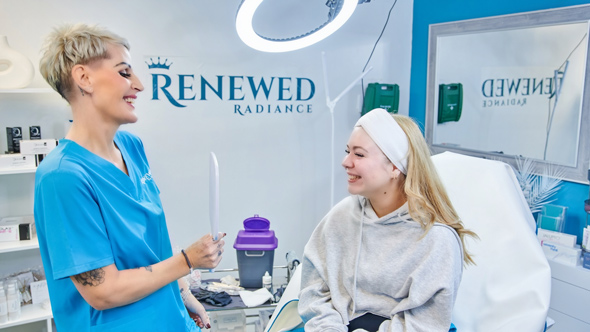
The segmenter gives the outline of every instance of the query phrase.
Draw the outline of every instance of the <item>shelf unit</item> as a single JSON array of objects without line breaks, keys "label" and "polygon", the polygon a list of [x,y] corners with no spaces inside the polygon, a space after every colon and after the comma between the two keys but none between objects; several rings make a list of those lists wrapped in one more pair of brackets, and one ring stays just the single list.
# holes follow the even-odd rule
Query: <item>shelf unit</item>
[{"label": "shelf unit", "polygon": [[[21,307],[21,315],[19,319],[9,321],[5,323],[0,323],[0,330],[7,328],[45,320],[48,332],[52,332],[52,317],[53,319],[51,308],[45,308],[41,305],[38,304],[25,305]],[[34,239],[28,240],[16,241],[0,242],[0,255],[5,253],[21,251],[34,249],[38,249],[39,245],[37,237],[32,238]],[[19,169],[4,171],[0,171],[0,175],[18,174],[29,173],[33,173],[37,170],[35,168],[31,169]]]},{"label": "shelf unit", "polygon": [[39,248],[38,240],[35,236],[33,239],[29,240],[14,241],[6,242],[0,242],[0,254],[10,252],[26,250]]},{"label": "shelf unit", "polygon": [[36,305],[30,304],[32,305],[26,305],[21,307],[21,315],[19,319],[6,322],[7,323],[0,323],[0,329],[3,329],[16,326],[32,323],[45,320],[48,332],[52,332],[53,329],[52,324],[52,313],[51,308],[44,308],[40,305],[36,304]]},{"label": "shelf unit", "polygon": [[0,175],[22,174],[29,173],[34,173],[36,172],[36,168],[32,167],[33,168],[24,168],[16,169],[18,168],[12,169],[10,169],[0,170]]},{"label": "shelf unit", "polygon": [[581,266],[569,266],[548,259],[551,270],[552,279],[551,282],[551,301],[548,316],[555,320],[555,324],[551,327],[550,332],[561,332],[590,331],[590,317],[587,312],[587,302],[590,297],[590,270],[586,269]]},{"label": "shelf unit", "polygon": [[0,93],[12,94],[31,93],[50,93],[54,91],[50,88],[26,88],[22,89],[0,89]]},{"label": "shelf unit", "polygon": [[[21,314],[18,320],[10,320],[5,323],[0,323],[0,330],[32,323],[45,321],[47,332],[53,332],[52,312],[50,306],[45,307],[40,304],[29,304],[21,307]],[[0,242],[0,256],[4,254],[20,252],[38,249],[39,247],[38,239],[35,237],[30,240],[4,242]],[[23,89],[0,89],[0,94],[44,94],[54,92],[49,88],[27,88]],[[0,170],[0,176],[6,176],[22,174],[34,174],[36,171],[36,166],[31,168],[20,168]]]}]

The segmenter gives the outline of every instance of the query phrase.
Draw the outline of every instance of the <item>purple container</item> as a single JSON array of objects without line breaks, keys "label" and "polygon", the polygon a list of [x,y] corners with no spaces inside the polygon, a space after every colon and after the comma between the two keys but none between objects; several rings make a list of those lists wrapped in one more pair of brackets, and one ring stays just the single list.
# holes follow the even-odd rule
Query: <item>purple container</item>
[{"label": "purple container", "polygon": [[254,216],[243,220],[244,230],[240,230],[233,246],[237,252],[240,286],[247,288],[262,288],[262,277],[267,271],[272,277],[274,258],[274,251],[278,245],[278,241],[273,230],[270,230],[270,221],[255,214]]}]

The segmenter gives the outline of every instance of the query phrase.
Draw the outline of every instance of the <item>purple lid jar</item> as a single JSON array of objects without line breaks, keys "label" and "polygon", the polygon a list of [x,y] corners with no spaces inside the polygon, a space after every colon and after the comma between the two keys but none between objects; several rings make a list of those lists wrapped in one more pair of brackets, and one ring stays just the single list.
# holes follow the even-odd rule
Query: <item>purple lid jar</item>
[{"label": "purple lid jar", "polygon": [[233,247],[238,250],[272,250],[276,249],[278,245],[278,241],[273,230],[270,230],[270,221],[256,214],[252,217],[243,220],[244,230],[240,230],[236,239]]}]

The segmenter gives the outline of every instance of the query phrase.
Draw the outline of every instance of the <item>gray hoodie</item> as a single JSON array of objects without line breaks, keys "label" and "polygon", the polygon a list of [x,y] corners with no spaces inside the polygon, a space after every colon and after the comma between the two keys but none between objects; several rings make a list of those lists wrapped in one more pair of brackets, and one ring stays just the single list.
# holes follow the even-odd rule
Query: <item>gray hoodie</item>
[{"label": "gray hoodie", "polygon": [[302,280],[298,312],[306,323],[304,331],[348,331],[347,325],[351,320],[368,312],[390,318],[381,324],[379,331],[448,331],[451,323],[451,315],[462,273],[463,259],[462,245],[457,234],[451,227],[436,222],[426,235],[419,224],[411,219],[406,204],[388,215],[378,218],[367,199],[361,196],[349,196],[337,204],[324,218],[316,228],[305,248],[302,266]]}]

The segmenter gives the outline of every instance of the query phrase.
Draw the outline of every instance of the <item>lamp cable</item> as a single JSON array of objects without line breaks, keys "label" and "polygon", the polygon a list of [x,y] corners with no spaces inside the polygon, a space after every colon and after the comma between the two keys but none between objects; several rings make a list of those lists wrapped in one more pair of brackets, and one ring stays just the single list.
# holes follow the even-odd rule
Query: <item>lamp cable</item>
[{"label": "lamp cable", "polygon": [[[554,116],[555,114],[562,86],[567,70],[569,59],[572,55],[578,48],[586,38],[588,34],[586,32],[578,43],[572,50],[564,61],[554,72],[554,90],[551,94],[548,99],[548,106],[547,121],[545,143],[544,147],[543,160],[547,160],[547,153],[550,134]],[[553,104],[550,102],[553,98]]]},{"label": "lamp cable", "polygon": [[[382,37],[390,19],[391,13],[395,6],[396,6],[397,0],[395,0],[390,9],[388,13],[388,15],[384,25],[379,36],[376,41],[364,66],[362,71],[364,72],[368,65],[380,40]],[[362,79],[361,81],[362,98],[364,106],[364,102],[365,94],[364,82]]]}]

